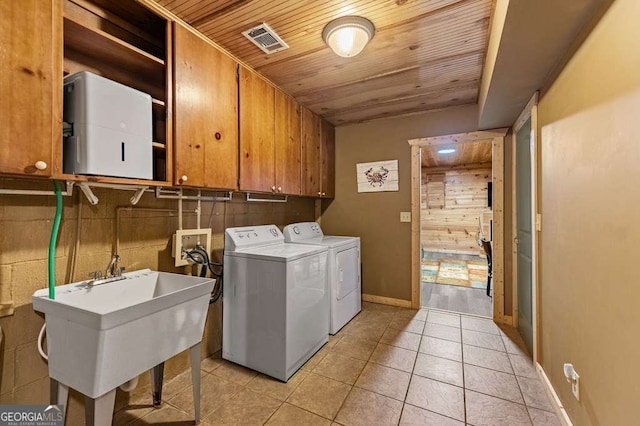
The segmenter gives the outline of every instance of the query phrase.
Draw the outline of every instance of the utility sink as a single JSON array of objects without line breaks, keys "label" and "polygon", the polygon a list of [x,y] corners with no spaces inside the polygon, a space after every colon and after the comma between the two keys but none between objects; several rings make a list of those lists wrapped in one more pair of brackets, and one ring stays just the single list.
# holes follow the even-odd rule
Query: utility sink
[{"label": "utility sink", "polygon": [[162,363],[171,357],[199,343],[202,338],[210,297],[214,284],[214,279],[145,270],[123,274],[124,279],[90,286],[88,281],[55,287],[55,299],[48,299],[48,289],[38,290],[32,297],[34,310],[45,313],[50,377],[92,398],[98,398],[140,374]]}]

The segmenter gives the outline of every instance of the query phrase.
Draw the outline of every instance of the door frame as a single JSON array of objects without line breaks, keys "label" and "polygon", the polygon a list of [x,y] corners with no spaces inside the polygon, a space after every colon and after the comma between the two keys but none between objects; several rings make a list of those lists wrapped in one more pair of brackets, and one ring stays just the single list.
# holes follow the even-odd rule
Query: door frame
[{"label": "door frame", "polygon": [[517,142],[517,132],[530,117],[531,119],[530,153],[531,159],[531,218],[532,240],[532,274],[531,278],[532,294],[531,300],[532,308],[533,360],[535,365],[538,359],[538,264],[538,234],[541,228],[540,216],[538,212],[538,187],[537,183],[538,173],[538,116],[537,109],[539,92],[535,92],[513,125],[512,140],[512,198],[513,202],[512,215],[512,236],[511,247],[513,259],[512,264],[513,300],[512,304],[513,308],[513,326],[517,328],[519,315],[518,300],[517,257],[517,204],[516,158]]},{"label": "door frame", "polygon": [[411,147],[411,210],[413,219],[411,223],[411,265],[412,269],[411,276],[411,306],[415,309],[420,309],[420,231],[421,227],[420,212],[421,148],[427,146],[438,146],[474,142],[482,140],[492,140],[492,146],[493,218],[493,254],[492,258],[493,268],[493,318],[495,322],[512,325],[512,317],[504,315],[504,139],[508,129],[498,129],[463,133],[415,139],[407,141]]}]

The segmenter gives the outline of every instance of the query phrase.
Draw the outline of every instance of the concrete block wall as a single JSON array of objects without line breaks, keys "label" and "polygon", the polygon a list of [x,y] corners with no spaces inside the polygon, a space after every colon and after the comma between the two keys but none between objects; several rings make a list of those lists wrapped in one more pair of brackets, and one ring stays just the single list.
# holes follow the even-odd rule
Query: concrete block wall
[{"label": "concrete block wall", "polygon": [[[48,246],[55,209],[55,198],[50,196],[0,195],[0,304],[13,303],[13,314],[0,318],[0,325],[4,333],[4,341],[0,351],[0,404],[45,404],[49,398],[49,381],[47,365],[37,351],[37,336],[44,322],[43,316],[33,311],[31,301],[32,293],[47,286],[47,262]],[[72,197],[64,197],[64,211],[56,248],[56,285],[84,280],[92,270],[104,270],[115,248],[117,237],[123,266],[129,271],[147,268],[169,272],[190,273],[184,268],[175,268],[171,252],[171,237],[178,227],[177,200],[159,200],[151,193],[145,193],[139,203],[130,209],[120,209],[120,228],[116,236],[116,208],[129,206],[130,191],[103,189],[93,190],[100,201],[97,206],[91,206],[77,188]],[[248,203],[243,199],[244,195],[237,193],[230,202],[202,202],[201,227],[213,229],[212,248],[212,260],[221,262],[225,228],[232,227],[274,223],[281,227],[291,222],[315,220],[314,200],[290,196],[288,203]],[[203,358],[221,349],[221,302],[210,306],[204,337]],[[51,181],[11,179],[0,179],[0,188],[33,189],[51,190]],[[165,367],[165,381],[190,368],[187,353],[182,353],[169,361]],[[68,413],[70,424],[84,424],[83,398],[77,393],[72,393]],[[183,228],[196,228],[196,202],[183,202]],[[125,406],[133,396],[118,391],[116,410]],[[143,375],[137,393],[149,391],[148,375]],[[175,210],[171,211],[149,211],[142,208]],[[81,217],[78,237],[78,211]]]}]

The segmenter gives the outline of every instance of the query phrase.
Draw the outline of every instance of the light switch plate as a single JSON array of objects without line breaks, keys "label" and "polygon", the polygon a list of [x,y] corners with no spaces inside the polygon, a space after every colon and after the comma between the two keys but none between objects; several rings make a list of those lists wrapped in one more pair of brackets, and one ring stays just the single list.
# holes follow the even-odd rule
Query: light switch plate
[{"label": "light switch plate", "polygon": [[411,222],[411,212],[400,212],[400,222]]}]

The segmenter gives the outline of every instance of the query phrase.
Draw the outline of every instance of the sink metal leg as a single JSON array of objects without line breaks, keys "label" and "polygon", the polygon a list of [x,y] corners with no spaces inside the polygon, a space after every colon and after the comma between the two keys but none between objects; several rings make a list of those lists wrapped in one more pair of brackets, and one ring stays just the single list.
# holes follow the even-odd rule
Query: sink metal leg
[{"label": "sink metal leg", "polygon": [[64,415],[66,418],[66,411],[68,403],[69,388],[66,384],[61,383],[54,379],[50,379],[50,404],[53,405],[64,406]]},{"label": "sink metal leg", "polygon": [[201,358],[201,345],[202,344],[198,343],[190,348],[190,358],[192,379],[193,399],[194,410],[195,418],[195,423],[198,424],[200,420],[200,390],[201,374],[200,370]]},{"label": "sink metal leg", "polygon": [[110,426],[112,423],[114,407],[115,403],[116,390],[115,388],[105,394],[95,399],[89,397],[85,397],[85,414],[86,424],[89,426]]},{"label": "sink metal leg", "polygon": [[161,406],[162,400],[163,372],[164,374],[164,362],[155,366],[151,371],[151,378],[153,397],[153,407],[158,408]]}]

